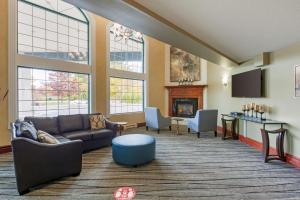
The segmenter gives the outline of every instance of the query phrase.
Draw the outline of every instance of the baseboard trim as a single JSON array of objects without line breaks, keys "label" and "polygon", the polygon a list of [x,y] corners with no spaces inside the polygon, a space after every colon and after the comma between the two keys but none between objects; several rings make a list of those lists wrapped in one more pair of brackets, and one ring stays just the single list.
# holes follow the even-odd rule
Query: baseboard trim
[{"label": "baseboard trim", "polygon": [[12,151],[11,146],[9,145],[5,146],[0,147],[0,154],[8,153]]},{"label": "baseboard trim", "polygon": [[[257,141],[250,138],[247,138],[242,135],[239,135],[239,139],[240,141],[245,143],[250,146],[253,147],[258,150],[261,151],[263,150],[263,146],[262,143]],[[277,153],[275,148],[273,147],[271,147],[269,148],[270,154],[275,154]]]},{"label": "baseboard trim", "polygon": [[[244,143],[260,151],[264,150],[263,149],[263,146],[261,142],[257,141],[247,137],[245,137],[241,134],[239,134],[239,140]],[[300,168],[300,158],[290,154],[286,153],[286,157],[287,163],[288,163],[296,167],[296,168]],[[271,147],[269,148],[270,154],[275,154],[277,153],[275,148],[273,147]],[[222,132],[222,127],[218,126],[218,131]]]}]

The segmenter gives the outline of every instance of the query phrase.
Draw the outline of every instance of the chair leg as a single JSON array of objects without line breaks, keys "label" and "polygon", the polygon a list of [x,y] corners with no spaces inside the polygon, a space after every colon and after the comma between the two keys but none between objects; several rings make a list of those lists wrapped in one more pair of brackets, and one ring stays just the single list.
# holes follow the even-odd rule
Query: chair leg
[{"label": "chair leg", "polygon": [[157,131],[158,135],[160,133],[160,129],[158,129]]},{"label": "chair leg", "polygon": [[189,127],[188,129],[188,133],[190,133],[191,129]]},{"label": "chair leg", "polygon": [[172,130],[172,126],[170,124],[169,129],[170,132]]},{"label": "chair leg", "polygon": [[215,137],[217,137],[217,131],[214,131]]},{"label": "chair leg", "polygon": [[149,129],[148,125],[147,127],[146,125],[146,131],[150,130]]},{"label": "chair leg", "polygon": [[200,132],[197,132],[197,135],[199,139],[200,137]]}]

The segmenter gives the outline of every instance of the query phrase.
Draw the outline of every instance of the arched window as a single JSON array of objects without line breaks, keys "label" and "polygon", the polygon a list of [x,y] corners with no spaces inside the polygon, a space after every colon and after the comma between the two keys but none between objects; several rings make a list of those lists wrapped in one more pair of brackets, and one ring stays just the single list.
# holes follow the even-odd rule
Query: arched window
[{"label": "arched window", "polygon": [[17,118],[22,119],[27,116],[46,117],[51,117],[59,115],[64,115],[84,113],[89,113],[91,108],[90,103],[90,76],[92,71],[89,62],[89,22],[84,12],[70,4],[66,3],[61,0],[13,0],[17,6],[17,30],[13,32],[17,35],[14,64],[15,65],[14,72],[10,73],[13,81],[17,76],[16,86],[11,87],[10,91],[12,96],[15,100],[11,107],[16,107],[12,113],[11,120]]},{"label": "arched window", "polygon": [[60,0],[18,0],[18,53],[25,55],[36,56],[51,59],[57,59],[85,64],[89,64],[89,43],[88,39],[89,31],[89,23],[84,13],[79,9],[71,5]]},{"label": "arched window", "polygon": [[[142,35],[139,33],[126,27],[116,24],[110,27],[110,64],[109,71],[110,93],[110,98],[109,102],[110,114],[126,113],[133,112],[141,112],[144,110],[145,94],[144,90],[145,86],[146,78],[144,60],[144,41]],[[126,36],[131,35],[130,38]]]}]

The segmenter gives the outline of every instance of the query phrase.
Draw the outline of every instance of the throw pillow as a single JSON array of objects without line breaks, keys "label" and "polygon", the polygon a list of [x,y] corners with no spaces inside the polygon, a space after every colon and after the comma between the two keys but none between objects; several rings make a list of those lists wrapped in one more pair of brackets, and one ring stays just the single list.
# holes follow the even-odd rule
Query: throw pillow
[{"label": "throw pillow", "polygon": [[49,144],[58,144],[59,142],[55,137],[46,132],[39,130],[37,132],[37,137],[39,142]]},{"label": "throw pillow", "polygon": [[19,130],[17,132],[18,136],[21,137],[25,137],[33,140],[37,140],[37,131],[34,126],[32,122],[26,122],[22,121],[24,122],[20,122],[18,126]]},{"label": "throw pillow", "polygon": [[105,119],[103,115],[101,114],[97,115],[91,115],[90,118],[91,129],[94,130],[101,129],[106,127],[105,124]]}]

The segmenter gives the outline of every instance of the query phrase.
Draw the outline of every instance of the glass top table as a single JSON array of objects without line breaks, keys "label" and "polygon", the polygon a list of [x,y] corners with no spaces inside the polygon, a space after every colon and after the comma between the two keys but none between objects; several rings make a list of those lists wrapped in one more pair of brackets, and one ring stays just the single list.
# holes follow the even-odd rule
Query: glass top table
[{"label": "glass top table", "polygon": [[231,117],[236,118],[240,120],[247,121],[255,123],[262,124],[264,129],[265,129],[265,125],[277,125],[275,124],[281,125],[281,129],[283,126],[284,125],[288,123],[281,121],[280,121],[269,119],[264,119],[253,117],[241,115],[233,114],[220,114],[223,116]]}]

